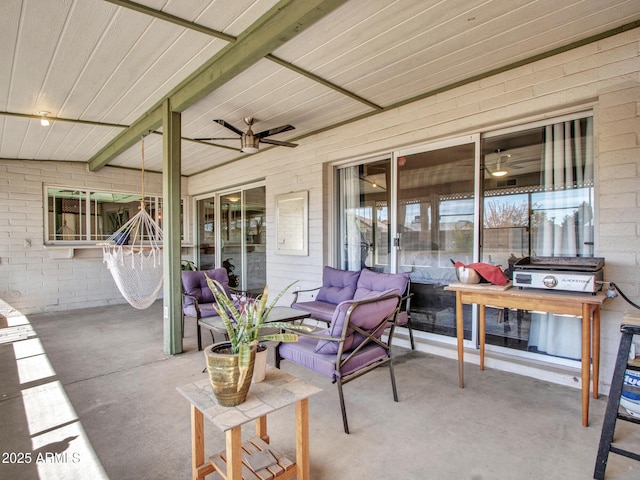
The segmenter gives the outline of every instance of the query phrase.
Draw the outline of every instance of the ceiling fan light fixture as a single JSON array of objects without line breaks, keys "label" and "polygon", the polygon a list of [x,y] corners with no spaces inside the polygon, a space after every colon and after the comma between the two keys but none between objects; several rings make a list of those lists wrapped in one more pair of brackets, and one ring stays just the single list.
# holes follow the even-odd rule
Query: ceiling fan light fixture
[{"label": "ceiling fan light fixture", "polygon": [[252,135],[246,134],[242,134],[242,142],[241,151],[244,153],[253,154],[259,152],[259,137]]},{"label": "ceiling fan light fixture", "polygon": [[[297,147],[294,143],[272,139],[267,137],[295,129],[295,127],[288,125],[284,125],[259,132],[254,134],[251,128],[255,120],[253,117],[245,117],[244,121],[249,127],[245,133],[231,124],[221,119],[215,119],[214,122],[230,130],[236,134],[241,141],[241,146],[240,150],[242,153],[253,154],[259,152],[259,143],[264,143],[272,145],[291,147]],[[236,138],[220,137],[210,137],[206,138],[195,138],[192,140],[205,142],[219,140],[233,140]]]},{"label": "ceiling fan light fixture", "polygon": [[498,177],[502,177],[508,175],[508,171],[505,169],[501,167],[501,162],[503,157],[509,158],[511,156],[508,154],[504,153],[504,151],[498,148],[495,152],[497,156],[496,170],[492,172],[491,173],[492,176]]}]

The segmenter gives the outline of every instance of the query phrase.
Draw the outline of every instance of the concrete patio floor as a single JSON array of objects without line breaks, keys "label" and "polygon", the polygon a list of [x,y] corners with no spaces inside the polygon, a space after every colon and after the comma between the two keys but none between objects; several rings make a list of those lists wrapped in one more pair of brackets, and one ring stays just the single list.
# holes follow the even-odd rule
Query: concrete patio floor
[{"label": "concrete patio floor", "polygon": [[[123,305],[0,319],[0,334],[5,333],[0,349],[1,479],[91,479],[190,479],[190,404],[176,391],[176,387],[205,377],[203,353],[196,350],[194,322],[187,322],[183,354],[171,357],[163,354],[161,301],[144,311]],[[518,479],[572,480],[591,479],[607,397],[591,401],[589,428],[581,426],[580,390],[489,369],[482,372],[474,365],[466,365],[464,390],[458,387],[456,361],[396,347],[394,362],[400,402],[393,402],[387,368],[379,369],[344,387],[351,434],[343,433],[336,387],[324,378],[283,361],[282,369],[324,389],[310,399],[310,445],[311,475],[314,480],[361,479],[513,480]],[[286,408],[268,417],[271,444],[291,458],[295,457],[294,408]],[[606,479],[627,480],[640,478],[640,463],[611,453]],[[615,440],[636,449],[640,446],[640,428],[620,421]],[[210,455],[224,448],[224,434],[205,422],[205,445]],[[254,433],[252,424],[246,426],[247,435]]]}]

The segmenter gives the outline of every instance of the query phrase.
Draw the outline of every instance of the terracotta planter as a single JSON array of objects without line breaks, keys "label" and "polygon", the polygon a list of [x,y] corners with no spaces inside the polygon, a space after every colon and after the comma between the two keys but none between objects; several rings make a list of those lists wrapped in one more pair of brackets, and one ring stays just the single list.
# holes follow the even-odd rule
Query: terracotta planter
[{"label": "terracotta planter", "polygon": [[252,383],[258,383],[264,380],[266,372],[267,361],[268,353],[268,349],[267,345],[263,344],[259,344],[256,351],[254,368],[253,373]]},{"label": "terracotta planter", "polygon": [[230,349],[230,342],[221,342],[212,345],[204,350],[210,382],[212,386],[213,392],[219,404],[223,406],[235,406],[244,402],[250,387],[255,363],[255,348],[253,349],[247,373],[240,384],[240,371],[238,367],[238,355],[229,353]]}]

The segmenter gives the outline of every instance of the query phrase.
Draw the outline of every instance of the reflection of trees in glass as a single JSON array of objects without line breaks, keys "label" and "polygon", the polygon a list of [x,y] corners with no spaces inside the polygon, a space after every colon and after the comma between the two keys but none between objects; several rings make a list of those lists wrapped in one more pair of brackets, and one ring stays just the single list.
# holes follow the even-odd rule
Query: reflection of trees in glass
[{"label": "reflection of trees in glass", "polygon": [[556,225],[566,226],[571,218],[571,224],[576,226],[576,228],[589,225],[593,219],[592,206],[587,202],[583,202],[576,207],[570,207],[557,210],[554,212],[560,215],[551,216],[550,212],[545,210],[541,210],[539,205],[534,205],[532,216],[532,226],[540,226],[544,221],[549,221]]},{"label": "reflection of trees in glass", "polygon": [[452,252],[462,252],[467,253],[473,251],[473,223],[464,221],[465,222],[458,222],[463,225],[456,225],[453,235],[452,246]]},{"label": "reflection of trees in glass", "polygon": [[529,212],[526,203],[506,202],[493,199],[485,202],[484,223],[484,228],[499,228],[521,226],[528,226]]}]

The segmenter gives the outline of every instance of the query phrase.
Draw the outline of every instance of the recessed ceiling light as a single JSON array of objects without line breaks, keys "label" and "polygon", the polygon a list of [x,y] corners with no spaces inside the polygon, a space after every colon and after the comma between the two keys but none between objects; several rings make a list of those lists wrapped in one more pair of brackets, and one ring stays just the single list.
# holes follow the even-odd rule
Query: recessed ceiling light
[{"label": "recessed ceiling light", "polygon": [[41,111],[37,114],[41,116],[40,122],[41,126],[49,126],[50,124],[50,122],[48,118],[47,118],[50,114],[50,112],[46,111]]}]

